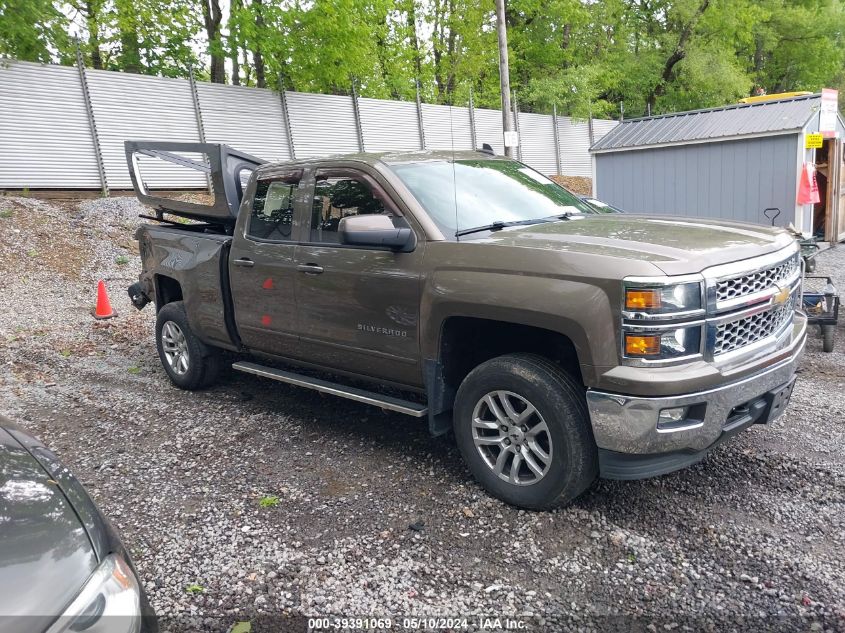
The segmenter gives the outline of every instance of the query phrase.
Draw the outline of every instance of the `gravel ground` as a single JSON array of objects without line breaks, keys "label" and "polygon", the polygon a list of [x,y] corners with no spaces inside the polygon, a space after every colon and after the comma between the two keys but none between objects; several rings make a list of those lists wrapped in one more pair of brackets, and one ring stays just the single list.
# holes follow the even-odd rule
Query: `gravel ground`
[{"label": "gravel ground", "polygon": [[[639,482],[600,482],[569,508],[550,513],[525,513],[489,498],[473,483],[450,439],[430,439],[424,426],[413,419],[244,375],[228,375],[220,386],[199,394],[173,389],[159,365],[153,338],[154,311],[135,312],[124,293],[141,265],[131,236],[142,208],[131,198],[62,202],[0,197],[0,285],[4,308],[0,313],[0,411],[37,434],[72,468],[125,537],[165,630],[225,630],[234,622],[274,615],[273,630],[282,630],[301,616],[512,616],[531,630],[845,630],[845,334],[840,326],[835,352],[825,355],[814,331],[789,411],[773,428],[755,427],[720,447],[700,464],[676,474]],[[101,323],[91,319],[96,280],[106,279],[118,317]],[[845,247],[821,254],[818,270],[831,272],[845,290]],[[468,628],[484,624],[472,617]]]}]

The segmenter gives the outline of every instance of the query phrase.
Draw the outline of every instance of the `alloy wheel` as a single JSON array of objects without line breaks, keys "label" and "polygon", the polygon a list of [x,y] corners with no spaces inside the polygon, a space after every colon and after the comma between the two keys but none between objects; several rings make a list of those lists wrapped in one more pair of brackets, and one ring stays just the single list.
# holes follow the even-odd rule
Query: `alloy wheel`
[{"label": "alloy wheel", "polygon": [[553,458],[553,446],[548,426],[539,411],[524,397],[512,391],[491,391],[481,398],[475,406],[472,415],[472,436],[475,447],[489,468],[501,479],[515,485],[529,485],[537,483],[547,474]]},{"label": "alloy wheel", "polygon": [[188,347],[186,338],[181,328],[175,322],[168,321],[163,324],[161,332],[162,345],[165,358],[168,365],[173,372],[178,375],[184,375],[188,370],[190,366],[190,361]]}]

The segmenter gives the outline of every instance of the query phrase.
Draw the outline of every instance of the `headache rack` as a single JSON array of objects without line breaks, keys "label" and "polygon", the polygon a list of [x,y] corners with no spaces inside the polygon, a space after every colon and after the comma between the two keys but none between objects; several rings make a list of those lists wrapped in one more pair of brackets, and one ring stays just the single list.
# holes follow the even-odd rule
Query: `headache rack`
[{"label": "headache rack", "polygon": [[[230,227],[234,225],[249,174],[267,161],[234,149],[224,144],[212,143],[154,141],[125,141],[125,152],[130,175],[136,196],[140,202],[155,209],[155,219],[165,221],[164,214]],[[140,156],[159,160],[203,173],[207,176],[212,200],[209,204],[182,201],[154,194],[144,181],[141,173]],[[202,155],[202,160],[196,160],[181,154]]]}]

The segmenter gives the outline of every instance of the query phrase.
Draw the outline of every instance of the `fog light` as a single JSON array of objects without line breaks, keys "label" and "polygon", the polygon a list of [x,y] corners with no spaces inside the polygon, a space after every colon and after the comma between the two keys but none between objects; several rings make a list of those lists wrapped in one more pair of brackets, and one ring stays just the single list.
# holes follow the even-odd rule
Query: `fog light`
[{"label": "fog light", "polygon": [[662,409],[659,414],[658,421],[658,426],[671,425],[682,421],[687,417],[688,407],[676,407],[674,408]]}]

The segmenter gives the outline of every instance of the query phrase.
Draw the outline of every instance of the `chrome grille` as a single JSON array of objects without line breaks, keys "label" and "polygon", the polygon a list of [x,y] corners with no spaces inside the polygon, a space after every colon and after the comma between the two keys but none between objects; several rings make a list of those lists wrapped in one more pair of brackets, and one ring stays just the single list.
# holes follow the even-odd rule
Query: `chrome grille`
[{"label": "chrome grille", "polygon": [[716,290],[717,302],[722,302],[754,294],[772,287],[792,278],[800,267],[800,257],[796,254],[788,259],[771,267],[751,273],[717,282]]},{"label": "chrome grille", "polygon": [[719,355],[747,346],[764,339],[776,333],[793,318],[797,293],[793,293],[787,302],[770,310],[722,324],[717,327],[714,354]]}]

